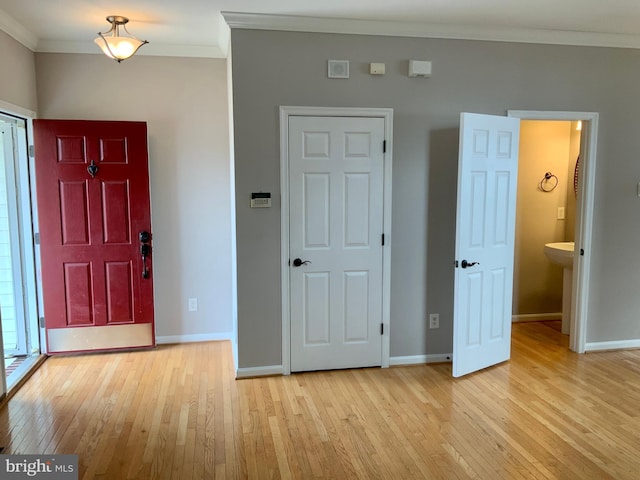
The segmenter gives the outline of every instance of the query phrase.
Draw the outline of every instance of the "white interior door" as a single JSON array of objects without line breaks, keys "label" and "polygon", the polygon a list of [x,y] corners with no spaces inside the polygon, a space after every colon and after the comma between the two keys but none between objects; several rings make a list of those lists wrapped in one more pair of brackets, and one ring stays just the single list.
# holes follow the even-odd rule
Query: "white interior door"
[{"label": "white interior door", "polygon": [[289,118],[289,183],[290,207],[289,232],[290,259],[291,371],[298,371],[379,366],[382,358],[382,324],[383,255],[382,251],[384,174],[384,119],[352,117],[293,117]]},{"label": "white interior door", "polygon": [[514,118],[462,113],[460,125],[456,235],[456,255],[454,313],[453,376],[458,377],[510,359],[512,298],[516,199],[519,135],[519,119]]}]

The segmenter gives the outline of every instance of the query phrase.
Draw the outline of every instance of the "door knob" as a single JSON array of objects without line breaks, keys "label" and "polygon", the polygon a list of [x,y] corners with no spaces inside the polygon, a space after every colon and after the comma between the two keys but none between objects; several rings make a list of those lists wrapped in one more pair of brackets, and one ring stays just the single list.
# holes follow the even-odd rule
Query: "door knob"
[{"label": "door knob", "polygon": [[465,268],[472,267],[476,265],[479,265],[479,262],[469,262],[465,259],[463,259],[461,263],[461,267],[464,269]]},{"label": "door knob", "polygon": [[304,261],[299,258],[297,258],[293,260],[293,264],[295,267],[299,267],[303,265],[310,264],[311,264],[311,261]]}]

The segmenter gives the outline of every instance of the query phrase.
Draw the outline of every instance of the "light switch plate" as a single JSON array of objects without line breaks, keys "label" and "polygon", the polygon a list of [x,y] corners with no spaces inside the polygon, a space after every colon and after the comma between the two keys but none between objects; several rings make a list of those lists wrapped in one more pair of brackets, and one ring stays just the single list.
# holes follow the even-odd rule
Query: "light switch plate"
[{"label": "light switch plate", "polygon": [[565,218],[565,207],[558,207],[557,212],[557,219],[560,220],[564,220]]}]

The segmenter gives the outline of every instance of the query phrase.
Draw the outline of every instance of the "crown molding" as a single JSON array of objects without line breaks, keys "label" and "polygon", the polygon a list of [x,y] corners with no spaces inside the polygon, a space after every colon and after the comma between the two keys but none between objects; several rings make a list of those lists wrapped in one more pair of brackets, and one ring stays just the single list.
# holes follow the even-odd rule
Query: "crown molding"
[{"label": "crown molding", "polygon": [[27,29],[20,23],[12,17],[2,10],[0,10],[0,29],[20,43],[34,52],[38,42],[38,37]]},{"label": "crown molding", "polygon": [[614,34],[572,31],[481,26],[433,24],[413,22],[374,21],[350,19],[258,14],[235,12],[220,12],[231,29],[279,30],[301,32],[412,37],[510,42],[624,48],[640,48],[640,35]]},{"label": "crown molding", "polygon": [[219,47],[225,58],[228,56],[230,44],[231,30],[220,12],[217,19],[218,26],[217,31],[218,32],[217,39],[217,43]]},{"label": "crown molding", "polygon": [[[640,49],[640,35],[535,29],[521,29],[501,27],[431,24],[415,22],[375,21],[335,18],[258,14],[234,12],[221,12],[222,20],[218,29],[218,45],[174,45],[149,43],[135,55],[213,58],[226,58],[229,50],[229,29],[279,30],[301,32],[434,38],[567,45]],[[92,42],[77,42],[42,40],[1,9],[0,11],[0,29],[32,51],[47,53],[77,53],[100,54]]]},{"label": "crown molding", "polygon": [[[178,57],[207,58],[226,58],[227,52],[222,50],[216,46],[180,45],[174,45],[153,43],[149,43],[140,49],[134,56],[155,56]],[[83,42],[59,41],[45,41],[41,40],[38,44],[34,52],[41,53],[68,53],[91,54],[99,54],[103,55],[102,51],[91,41]]]}]

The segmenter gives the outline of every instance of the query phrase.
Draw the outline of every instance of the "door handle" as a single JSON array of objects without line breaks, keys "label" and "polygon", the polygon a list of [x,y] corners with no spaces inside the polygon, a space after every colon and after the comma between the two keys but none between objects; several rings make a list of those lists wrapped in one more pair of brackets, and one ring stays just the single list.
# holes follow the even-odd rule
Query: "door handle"
[{"label": "door handle", "polygon": [[142,244],[140,247],[140,251],[142,259],[143,267],[142,277],[145,279],[149,278],[149,270],[147,266],[147,257],[150,255],[151,251],[151,246],[148,244]]},{"label": "door handle", "polygon": [[304,261],[299,258],[297,258],[293,260],[293,266],[298,267],[302,266],[303,265],[311,264],[312,262],[307,260],[305,261]]},{"label": "door handle", "polygon": [[465,268],[472,267],[476,265],[479,265],[479,262],[469,262],[465,259],[463,259],[461,263],[461,267],[464,269]]},{"label": "door handle", "polygon": [[140,249],[140,255],[141,253],[143,267],[142,276],[145,280],[149,278],[149,270],[147,266],[147,258],[151,253],[151,247],[150,243],[151,239],[151,234],[147,231],[143,231],[139,233]]}]

